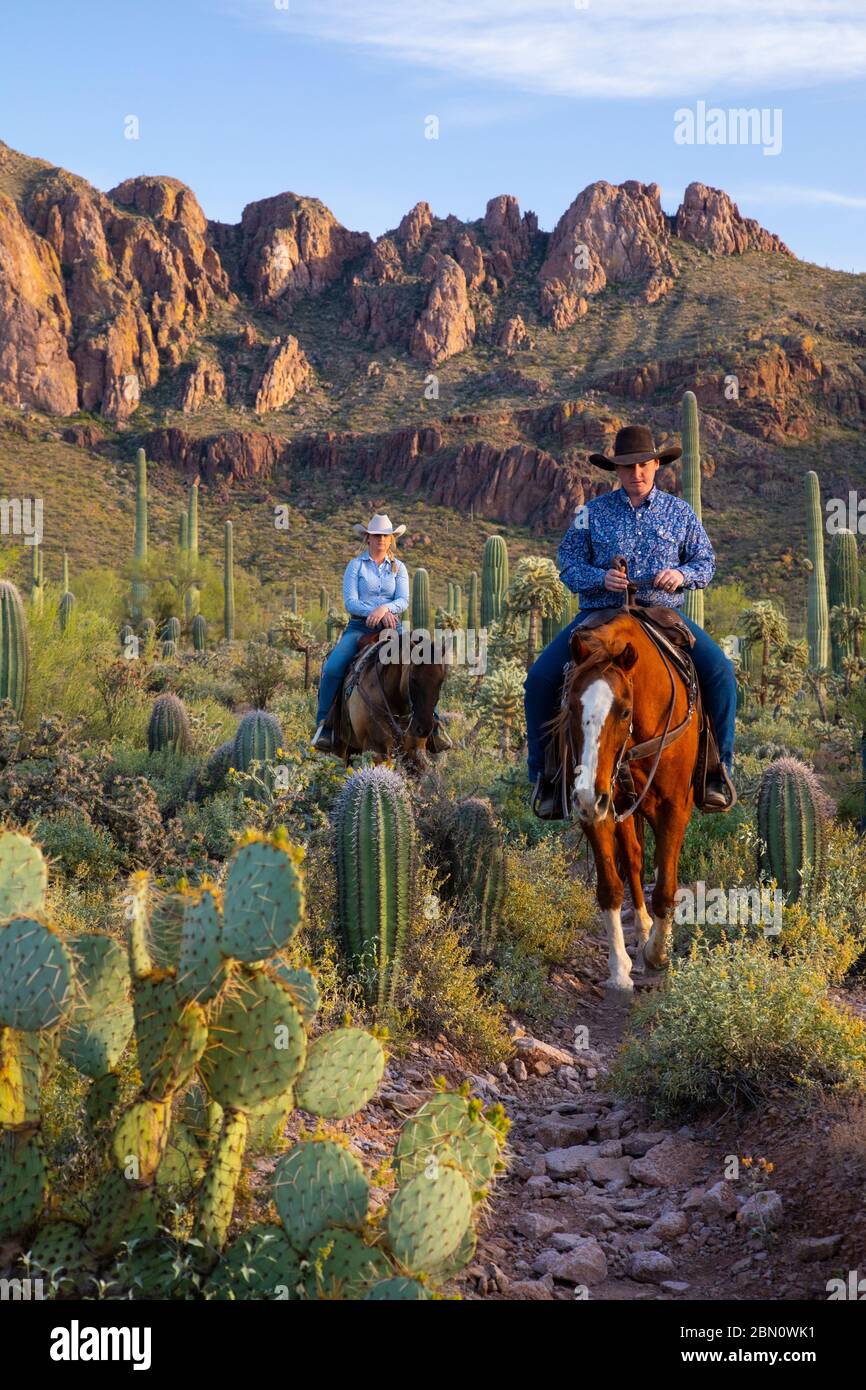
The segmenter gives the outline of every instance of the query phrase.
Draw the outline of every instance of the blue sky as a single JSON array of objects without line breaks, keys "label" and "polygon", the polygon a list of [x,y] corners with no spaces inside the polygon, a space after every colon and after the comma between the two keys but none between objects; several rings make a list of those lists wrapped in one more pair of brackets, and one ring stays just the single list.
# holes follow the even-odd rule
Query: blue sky
[{"label": "blue sky", "polygon": [[[0,138],[15,148],[70,168],[105,190],[134,173],[172,174],[192,186],[209,217],[236,222],[245,203],[288,189],[321,198],[345,225],[379,235],[421,198],[438,214],[479,217],[491,195],[513,192],[548,231],[578,192],[594,179],[657,181],[668,213],[675,211],[685,185],[695,178],[725,190],[804,259],[847,270],[866,271],[866,2],[860,0],[419,0],[40,0],[6,0],[2,24],[6,58],[0,90]],[[767,156],[760,144],[676,144],[675,112],[721,107],[781,110],[781,151]],[[125,117],[138,117],[139,139],[125,139]],[[438,117],[438,139],[425,139],[425,120]]]}]

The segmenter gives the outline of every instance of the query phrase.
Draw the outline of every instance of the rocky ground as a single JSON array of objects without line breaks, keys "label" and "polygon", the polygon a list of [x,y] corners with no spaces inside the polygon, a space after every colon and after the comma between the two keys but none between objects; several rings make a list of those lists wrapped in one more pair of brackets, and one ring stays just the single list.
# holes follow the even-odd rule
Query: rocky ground
[{"label": "rocky ground", "polygon": [[[600,928],[584,973],[555,976],[559,1016],[545,1038],[530,1037],[514,1022],[517,1056],[497,1074],[473,1075],[445,1041],[413,1045],[407,1056],[392,1060],[379,1100],[367,1108],[368,1126],[352,1140],[369,1161],[388,1156],[401,1119],[428,1095],[432,1077],[443,1074],[451,1085],[468,1076],[476,1093],[502,1102],[511,1120],[509,1172],[500,1179],[481,1231],[477,1255],[457,1286],[464,1299],[525,1300],[825,1300],[828,1280],[858,1269],[866,1276],[866,1109],[859,1103],[784,1095],[760,1111],[721,1113],[690,1125],[664,1127],[639,1104],[622,1104],[606,1089],[607,1070],[628,1022],[629,1004],[605,994],[606,954]],[[724,1177],[729,1155],[753,1158],[734,1181]],[[636,973],[638,992],[658,984]],[[763,1177],[757,1159],[773,1163],[773,1172]]]}]

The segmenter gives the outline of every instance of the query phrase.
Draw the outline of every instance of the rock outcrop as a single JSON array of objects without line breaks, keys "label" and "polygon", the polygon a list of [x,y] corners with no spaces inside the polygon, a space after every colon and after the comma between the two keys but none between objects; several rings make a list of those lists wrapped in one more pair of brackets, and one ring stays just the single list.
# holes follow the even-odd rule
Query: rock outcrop
[{"label": "rock outcrop", "polygon": [[764,230],[756,220],[742,217],[737,206],[725,192],[693,181],[687,188],[676,216],[676,235],[683,240],[718,254],[729,255],[740,254],[751,250],[791,255],[790,251],[780,238]]},{"label": "rock outcrop", "polygon": [[270,479],[287,451],[286,441],[272,434],[258,431],[228,431],[206,438],[192,435],[181,429],[172,428],[152,431],[141,440],[149,459],[168,464],[191,477],[198,475],[207,483],[230,483],[251,479]]},{"label": "rock outcrop", "polygon": [[17,407],[31,407],[54,414],[72,414],[77,408],[77,384],[75,368],[67,349],[72,326],[58,259],[52,248],[28,228],[12,201],[0,193],[0,402]]},{"label": "rock outcrop", "polygon": [[507,319],[501,327],[496,340],[498,346],[504,349],[506,355],[510,356],[517,350],[530,347],[532,341],[523,319],[519,314]]},{"label": "rock outcrop", "polygon": [[226,398],[226,380],[221,364],[201,358],[194,364],[183,385],[179,402],[181,411],[185,414],[194,414],[201,410],[207,403],[218,403]]},{"label": "rock outcrop", "polygon": [[319,294],[340,278],[347,263],[368,251],[372,243],[369,234],[349,231],[340,224],[326,206],[317,199],[300,197],[290,192],[246,205],[238,232],[240,262],[242,273],[257,306],[290,312],[301,293]]},{"label": "rock outcrop", "polygon": [[502,195],[488,200],[483,225],[492,253],[504,253],[508,258],[511,266],[516,269],[527,259],[538,231],[537,216],[532,212],[528,212],[521,218],[518,200],[510,195]]},{"label": "rock outcrop", "polygon": [[290,334],[282,338],[275,338],[271,343],[261,377],[257,387],[254,405],[255,413],[260,414],[279,409],[288,403],[300,389],[308,388],[312,378],[312,369],[296,338]]},{"label": "rock outcrop", "polygon": [[461,266],[446,254],[438,259],[427,305],[414,326],[410,344],[410,354],[434,367],[470,346],[474,339],[476,328],[475,318],[469,303],[466,278]]},{"label": "rock outcrop", "polygon": [[580,301],[599,292],[608,282],[643,281],[643,298],[651,304],[673,284],[674,267],[670,256],[668,223],[661,207],[659,185],[629,181],[617,186],[601,181],[591,185],[578,196],[554,228],[540,272],[543,312],[560,328],[570,326],[580,314]]}]

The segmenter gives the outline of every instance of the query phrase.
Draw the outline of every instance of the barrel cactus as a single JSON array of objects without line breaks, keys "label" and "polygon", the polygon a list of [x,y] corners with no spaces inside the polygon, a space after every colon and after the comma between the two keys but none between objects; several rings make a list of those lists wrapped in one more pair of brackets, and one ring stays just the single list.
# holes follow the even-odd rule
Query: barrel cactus
[{"label": "barrel cactus", "polygon": [[278,719],[271,712],[261,709],[253,709],[243,716],[236,732],[232,749],[232,765],[241,772],[249,772],[254,761],[269,764],[275,761],[278,749],[283,746],[283,733]]},{"label": "barrel cactus", "polygon": [[347,782],[334,803],[333,820],[340,934],[352,969],[360,976],[368,1003],[388,1007],[401,966],[404,942],[412,914],[416,870],[417,840],[411,803],[403,778],[391,769],[376,767],[358,770]]},{"label": "barrel cactus", "polygon": [[501,832],[496,823],[490,803],[476,796],[460,802],[454,809],[444,838],[446,863],[450,874],[450,891],[463,902],[470,901],[477,915],[476,935],[479,952],[482,956],[490,956],[498,933],[506,888],[506,856]]},{"label": "barrel cactus", "polygon": [[20,594],[15,585],[8,581],[0,580],[0,701],[9,699],[18,717],[22,714],[26,697],[29,661],[29,646],[26,616]]},{"label": "barrel cactus", "polygon": [[162,641],[161,652],[161,656],[163,660],[172,660],[178,656],[178,647],[177,642],[173,639],[166,639]]},{"label": "barrel cactus", "polygon": [[782,757],[770,764],[764,771],[759,788],[757,804],[757,827],[762,846],[759,857],[759,871],[773,876],[790,904],[808,898],[821,888],[826,871],[826,831],[827,809],[826,800],[811,769],[794,758]]},{"label": "barrel cactus", "polygon": [[194,649],[199,652],[205,651],[207,647],[207,638],[208,630],[207,621],[203,614],[197,613],[193,620],[191,631]]},{"label": "barrel cactus", "polygon": [[189,719],[184,703],[175,694],[165,693],[157,698],[152,708],[147,731],[148,749],[149,753],[160,753],[168,750],[180,754],[189,753],[192,743]]},{"label": "barrel cactus", "polygon": [[489,536],[483,549],[482,567],[481,626],[487,628],[494,620],[501,618],[503,605],[509,586],[509,569],[508,554],[505,539],[499,535]]},{"label": "barrel cactus", "polygon": [[[685,391],[682,402],[682,494],[684,499],[692,508],[700,521],[702,516],[701,499],[701,468],[699,422],[697,400],[693,391]],[[684,615],[700,626],[704,625],[704,596],[702,588],[691,588],[684,591]]]}]

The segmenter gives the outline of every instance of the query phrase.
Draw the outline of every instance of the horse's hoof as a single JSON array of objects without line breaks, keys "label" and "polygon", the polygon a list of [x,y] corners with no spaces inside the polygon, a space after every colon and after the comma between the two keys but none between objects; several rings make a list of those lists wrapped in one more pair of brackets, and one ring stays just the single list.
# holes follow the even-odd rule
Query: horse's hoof
[{"label": "horse's hoof", "polygon": [[630,1000],[634,991],[634,984],[630,979],[625,982],[609,979],[604,982],[604,990],[606,995],[612,999],[617,1000]]},{"label": "horse's hoof", "polygon": [[657,958],[652,957],[647,954],[646,949],[643,950],[643,961],[646,968],[660,972],[669,968],[671,958],[667,955]]}]

